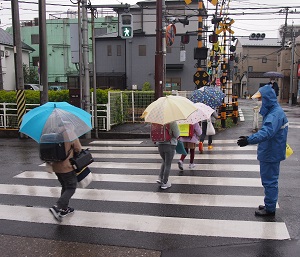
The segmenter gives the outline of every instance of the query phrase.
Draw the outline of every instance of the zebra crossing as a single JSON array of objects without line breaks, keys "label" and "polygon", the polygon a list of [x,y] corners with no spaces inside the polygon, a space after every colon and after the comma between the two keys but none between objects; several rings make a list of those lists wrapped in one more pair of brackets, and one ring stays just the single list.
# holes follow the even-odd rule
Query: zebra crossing
[{"label": "zebra crossing", "polygon": [[[254,211],[263,201],[263,192],[259,176],[259,166],[256,160],[256,146],[242,148],[236,147],[236,140],[214,140],[214,149],[195,156],[196,168],[192,170],[186,169],[181,173],[178,169],[177,162],[179,155],[174,156],[170,178],[173,187],[164,191],[160,189],[156,182],[160,166],[160,158],[156,147],[148,141],[148,145],[142,140],[107,141],[103,140],[96,140],[85,146],[92,151],[95,161],[90,166],[93,172],[93,182],[85,189],[78,188],[71,201],[75,206],[76,212],[65,218],[58,226],[69,227],[67,226],[89,229],[105,229],[117,236],[122,230],[123,235],[132,232],[137,233],[136,240],[154,234],[161,238],[191,236],[197,238],[205,237],[218,239],[222,238],[246,240],[253,239],[265,239],[282,240],[290,238],[286,225],[280,218],[275,220],[268,221],[254,217]],[[0,184],[0,195],[17,197],[16,203],[12,205],[1,201],[0,220],[16,221],[28,224],[45,224],[57,227],[57,223],[48,210],[50,202],[54,203],[60,194],[60,189],[55,175],[44,171],[44,164],[40,164],[33,170],[25,170],[13,177],[13,184]],[[38,199],[39,204],[26,204],[22,197]],[[143,241],[143,248],[153,248]],[[185,161],[186,168],[189,160],[188,155]],[[110,244],[118,244],[113,240]],[[122,243],[127,246],[127,242]]]}]

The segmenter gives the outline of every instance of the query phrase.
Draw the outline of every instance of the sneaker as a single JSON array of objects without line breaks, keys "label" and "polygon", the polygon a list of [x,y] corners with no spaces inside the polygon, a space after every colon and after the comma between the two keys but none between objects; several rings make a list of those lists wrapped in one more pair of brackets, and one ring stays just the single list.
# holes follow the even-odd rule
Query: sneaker
[{"label": "sneaker", "polygon": [[183,170],[183,163],[180,159],[178,162],[178,168],[181,170]]},{"label": "sneaker", "polygon": [[263,216],[261,217],[270,216],[275,216],[275,211],[273,212],[267,211],[266,209],[262,209],[262,210],[255,211],[255,215],[258,216]]},{"label": "sneaker", "polygon": [[213,148],[213,146],[212,145],[208,145],[208,150],[212,150]]},{"label": "sneaker", "polygon": [[265,206],[263,205],[259,205],[258,208],[258,210],[264,210],[265,208]]},{"label": "sneaker", "polygon": [[169,182],[165,183],[162,183],[161,188],[161,189],[165,189],[164,190],[171,187],[171,183]]},{"label": "sneaker", "polygon": [[163,183],[161,178],[160,177],[155,181],[159,184],[162,184]]},{"label": "sneaker", "polygon": [[202,155],[203,151],[203,142],[199,142],[199,151]]},{"label": "sneaker", "polygon": [[60,217],[64,217],[72,213],[74,213],[74,208],[69,207],[65,210],[61,210],[59,214]]},{"label": "sneaker", "polygon": [[195,164],[194,163],[190,163],[189,165],[189,169],[194,169],[195,168]]},{"label": "sneaker", "polygon": [[55,206],[51,206],[53,207],[49,208],[49,210],[52,214],[56,220],[61,221],[60,210]]}]

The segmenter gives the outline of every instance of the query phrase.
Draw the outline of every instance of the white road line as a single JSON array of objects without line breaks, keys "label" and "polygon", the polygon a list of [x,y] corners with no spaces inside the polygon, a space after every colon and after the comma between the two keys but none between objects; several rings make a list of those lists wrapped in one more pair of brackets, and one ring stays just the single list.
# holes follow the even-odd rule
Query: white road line
[{"label": "white road line", "polygon": [[[147,160],[152,159],[161,160],[160,156],[157,151],[157,153],[151,154],[137,154],[139,153],[134,154],[130,153],[131,154],[113,153],[94,153],[91,155],[95,158],[110,159],[140,159]],[[249,154],[245,155],[241,154],[201,154],[202,155],[197,155],[196,154],[195,159],[206,160],[213,160],[211,159],[218,160],[257,160],[257,155],[255,154]],[[179,159],[181,155],[179,154],[175,154],[174,159]],[[190,158],[189,154],[186,158],[188,161]]]},{"label": "white road line", "polygon": [[[75,213],[65,218],[61,224],[62,225],[85,227],[102,228],[143,232],[201,236],[227,237],[265,239],[282,240],[290,238],[286,225],[282,222],[243,221],[231,220],[220,220],[198,219],[170,217],[165,217],[142,215],[111,213],[86,212],[77,210]],[[18,206],[0,205],[0,219],[49,224],[57,224],[47,209],[41,208]]]},{"label": "white road line", "polygon": [[[170,180],[173,184],[196,185],[203,185],[226,186],[249,187],[262,187],[260,178],[246,178],[224,177],[207,177],[185,176],[174,176],[170,175]],[[93,173],[93,181],[120,182],[127,183],[125,182],[136,183],[155,183],[158,175],[139,175],[101,174]],[[40,179],[57,179],[55,175],[42,171],[25,171],[13,177],[17,178]]]},{"label": "white road line", "polygon": [[289,125],[288,128],[298,128],[296,129],[300,128],[300,125]]},{"label": "white road line", "polygon": [[[212,171],[240,171],[259,172],[259,165],[251,164],[216,164],[196,164],[196,167],[192,170],[195,171],[209,170]],[[115,160],[118,162],[94,162],[89,165],[89,167],[94,168],[99,168],[103,169],[107,168],[120,169],[141,169],[139,170],[147,169],[152,170],[150,169],[159,170],[162,164],[158,163],[144,163],[146,162],[140,163],[119,163],[119,160]],[[178,168],[177,164],[172,164],[171,167],[172,170],[178,170]],[[44,167],[46,163],[43,163],[38,166],[43,167]]]},{"label": "white road line", "polygon": [[[177,193],[157,192],[135,191],[110,190],[98,189],[84,189],[78,188],[72,198],[73,199],[85,200],[102,201],[122,202],[139,203],[146,203],[172,205],[206,206],[221,207],[257,208],[263,202],[264,196],[233,195],[220,195],[198,194]],[[5,195],[35,196],[42,197],[51,197],[56,198],[60,196],[61,191],[61,187],[30,186],[24,185],[13,185],[1,184],[0,194]],[[159,185],[152,185],[157,187]]]},{"label": "white road line", "polygon": [[[124,140],[109,141],[105,140],[96,140],[89,143],[90,144],[103,144],[120,145],[129,145],[140,144],[144,141],[138,140],[140,141]],[[150,132],[149,134],[149,139],[150,137]]]},{"label": "white road line", "polygon": [[[144,151],[158,152],[158,150],[156,146],[148,146],[144,147],[132,146],[94,146],[86,145],[88,146],[83,146],[83,148],[89,148],[90,150],[97,151],[135,151],[139,152]],[[213,143],[213,148],[214,149],[209,152],[221,151],[225,151],[223,152],[230,151],[235,151],[239,152],[246,151],[256,151],[258,146],[254,145],[244,147],[240,147],[236,145],[234,146],[217,146]],[[204,149],[206,152],[206,145],[204,142]],[[197,148],[196,151],[198,151]]]},{"label": "white road line", "polygon": [[[213,171],[240,171],[259,172],[259,165],[249,164],[245,165],[245,164],[211,164],[196,164],[194,171],[210,170]],[[94,168],[100,168],[104,169],[108,168],[121,169],[141,169],[139,170],[148,169],[152,169],[159,170],[161,165],[160,163],[129,163],[109,162],[94,162],[89,165],[89,167]],[[172,170],[178,170],[178,165],[173,163],[171,167]],[[118,161],[117,156],[116,157],[116,161]]]}]

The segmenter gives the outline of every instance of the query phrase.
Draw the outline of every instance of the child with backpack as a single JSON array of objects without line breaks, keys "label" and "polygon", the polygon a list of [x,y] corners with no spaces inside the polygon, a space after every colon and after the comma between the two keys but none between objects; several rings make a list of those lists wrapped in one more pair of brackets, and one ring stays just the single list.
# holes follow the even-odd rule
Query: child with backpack
[{"label": "child with backpack", "polygon": [[169,176],[172,162],[175,154],[175,150],[177,143],[177,139],[179,136],[179,129],[176,121],[164,125],[152,124],[151,129],[151,135],[152,141],[158,145],[158,150],[162,160],[159,176],[156,182],[160,184],[160,188],[164,190],[171,187],[171,184],[169,180]]},{"label": "child with backpack", "polygon": [[[60,196],[55,205],[48,209],[59,222],[64,217],[74,212],[74,208],[69,207],[69,202],[71,198],[75,192],[77,187],[77,180],[76,171],[73,166],[70,162],[70,159],[74,157],[74,154],[81,153],[82,147],[78,138],[70,142],[48,143],[40,144],[40,158],[45,161],[52,166],[52,170],[55,174],[62,187]],[[67,130],[60,133],[45,134],[45,136],[52,137],[60,138],[61,136],[62,140],[67,138]],[[69,124],[66,126],[69,130],[69,134],[74,128],[72,124]]]},{"label": "child with backpack", "polygon": [[[195,167],[194,160],[196,144],[198,144],[200,135],[201,135],[202,131],[200,126],[199,123],[197,123],[190,126],[191,133],[189,133],[189,136],[180,136],[179,139],[181,141],[184,143],[184,146],[187,153],[189,152],[190,154],[190,160],[189,167],[190,169],[194,169]],[[181,155],[181,157],[179,161],[178,162],[178,166],[180,170],[183,170],[183,164],[184,160],[187,155]]]}]

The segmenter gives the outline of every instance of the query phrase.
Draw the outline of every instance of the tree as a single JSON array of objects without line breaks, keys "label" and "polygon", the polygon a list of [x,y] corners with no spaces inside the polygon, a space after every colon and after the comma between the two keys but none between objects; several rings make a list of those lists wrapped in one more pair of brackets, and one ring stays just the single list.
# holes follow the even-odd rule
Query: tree
[{"label": "tree", "polygon": [[37,69],[34,67],[29,67],[28,65],[24,64],[23,65],[24,82],[24,83],[28,83],[37,84],[39,83],[39,78]]}]

